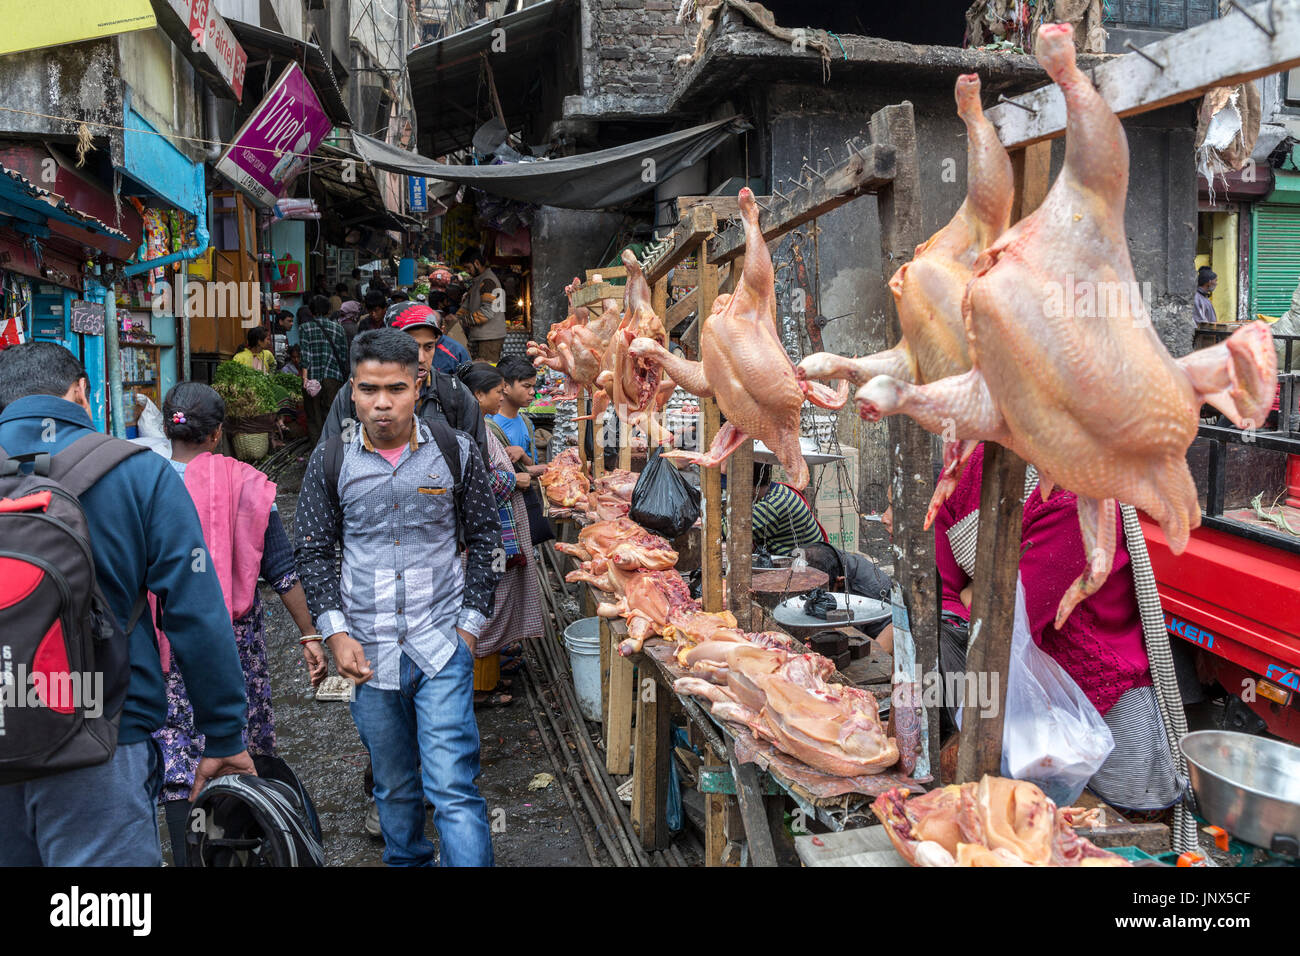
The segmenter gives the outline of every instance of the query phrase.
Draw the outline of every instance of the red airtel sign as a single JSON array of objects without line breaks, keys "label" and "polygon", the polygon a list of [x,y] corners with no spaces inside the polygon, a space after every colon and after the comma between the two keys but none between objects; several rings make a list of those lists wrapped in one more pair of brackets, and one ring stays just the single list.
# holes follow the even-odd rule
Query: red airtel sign
[{"label": "red airtel sign", "polygon": [[195,44],[194,52],[203,52],[215,65],[219,73],[234,93],[237,100],[241,100],[247,63],[247,55],[220,13],[212,7],[211,0],[169,0],[170,5],[184,23],[188,24],[189,32]]}]

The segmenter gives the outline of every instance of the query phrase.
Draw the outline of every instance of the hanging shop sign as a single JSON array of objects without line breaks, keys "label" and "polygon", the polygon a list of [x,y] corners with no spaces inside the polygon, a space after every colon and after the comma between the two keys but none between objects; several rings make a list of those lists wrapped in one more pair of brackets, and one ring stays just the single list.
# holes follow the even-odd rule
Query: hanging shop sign
[{"label": "hanging shop sign", "polygon": [[37,5],[28,0],[0,0],[0,55],[69,44],[134,31],[153,28],[158,24],[150,0],[99,0],[89,3],[84,0],[47,0]]},{"label": "hanging shop sign", "polygon": [[161,24],[181,43],[186,35],[190,38],[189,49],[181,51],[205,58],[233,93],[236,100],[241,100],[247,64],[247,54],[211,0],[167,0],[168,4],[179,20],[179,24]]},{"label": "hanging shop sign", "polygon": [[408,208],[410,212],[428,212],[427,191],[427,182],[425,177],[407,176],[408,190]]},{"label": "hanging shop sign", "polygon": [[289,64],[218,161],[216,169],[261,207],[270,208],[283,194],[286,186],[305,166],[310,156],[331,131],[332,126],[305,74],[297,64]]}]

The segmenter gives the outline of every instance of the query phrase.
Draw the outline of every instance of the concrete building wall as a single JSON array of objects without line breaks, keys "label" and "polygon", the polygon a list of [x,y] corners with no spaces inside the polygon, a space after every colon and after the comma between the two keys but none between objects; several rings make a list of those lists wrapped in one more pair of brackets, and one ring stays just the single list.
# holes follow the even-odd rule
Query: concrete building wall
[{"label": "concrete building wall", "polygon": [[[120,125],[122,109],[115,38],[108,38],[9,55],[0,58],[0,99],[7,105],[31,111],[27,113],[0,112],[0,133],[36,137],[66,137],[75,135],[79,120]],[[34,113],[72,118],[75,122],[47,119]],[[113,138],[120,147],[120,135]]]},{"label": "concrete building wall", "polygon": [[585,277],[585,270],[593,265],[605,249],[613,232],[617,229],[623,218],[620,213],[571,210],[542,205],[536,212],[532,228],[532,267],[533,337],[541,342],[553,323],[564,319],[566,312],[565,288],[575,276]]},{"label": "concrete building wall", "polygon": [[[1126,232],[1138,283],[1149,283],[1148,306],[1161,339],[1175,356],[1191,349],[1197,202],[1192,144],[1194,116],[1188,108],[1177,108],[1128,120],[1131,177],[1126,216]],[[891,346],[886,318],[888,268],[882,263],[876,200],[868,195],[845,205],[818,220],[817,248],[820,278],[820,313],[829,317],[853,313],[830,324],[822,331],[825,349],[844,354],[867,354]],[[761,149],[751,149],[751,172],[768,174],[770,182],[786,193],[781,181],[796,178],[803,163],[830,162],[822,148],[829,147],[837,162],[846,156],[845,140],[858,135],[867,141],[869,116],[879,107],[904,99],[902,90],[833,91],[789,84],[770,88],[762,102],[767,122],[760,122]],[[910,96],[916,112],[923,234],[926,238],[950,219],[966,194],[966,134],[948,91],[918,92]],[[860,504],[864,511],[885,507],[885,427],[861,422],[851,409],[840,414],[839,440],[863,448]],[[772,247],[775,262],[789,261],[789,236]],[[1056,141],[1053,152],[1053,177],[1059,172],[1064,152],[1064,141]],[[814,278],[811,241],[804,244],[805,259]],[[778,311],[788,311],[787,299],[778,294]],[[754,153],[762,153],[762,165],[755,166]],[[778,271],[778,291],[784,279]]]},{"label": "concrete building wall", "polygon": [[188,62],[180,55],[171,39],[160,29],[118,35],[121,79],[131,88],[133,108],[160,132],[171,134],[171,142],[192,160],[201,159],[206,151],[199,144],[178,137],[202,138],[204,134],[201,117],[203,83]]}]

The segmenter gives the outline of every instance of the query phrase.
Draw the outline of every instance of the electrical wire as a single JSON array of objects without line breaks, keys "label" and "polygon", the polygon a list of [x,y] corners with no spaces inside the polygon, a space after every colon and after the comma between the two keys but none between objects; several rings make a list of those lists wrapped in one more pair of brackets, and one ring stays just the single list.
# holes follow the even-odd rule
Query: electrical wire
[{"label": "electrical wire", "polygon": [[[168,134],[151,130],[144,130],[96,121],[39,112],[0,105],[0,111],[25,115],[106,130],[115,130],[144,135],[154,135],[170,140],[180,140],[210,147],[214,146],[231,147],[236,143],[178,134]],[[307,153],[297,153],[287,150],[278,150],[262,147],[243,146],[252,152],[267,152],[278,158],[288,155],[311,159],[315,154]],[[340,165],[358,162],[356,159],[345,158],[343,159],[318,159],[319,162],[336,163]]]}]

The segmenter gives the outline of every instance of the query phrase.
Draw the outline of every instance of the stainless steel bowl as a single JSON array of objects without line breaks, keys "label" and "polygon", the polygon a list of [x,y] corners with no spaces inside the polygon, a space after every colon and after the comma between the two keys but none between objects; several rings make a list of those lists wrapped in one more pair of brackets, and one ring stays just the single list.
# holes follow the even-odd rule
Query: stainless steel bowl
[{"label": "stainless steel bowl", "polygon": [[1300,748],[1282,742],[1242,733],[1223,731],[1199,731],[1182,738],[1181,749],[1188,762],[1191,784],[1202,814],[1208,822],[1221,827],[1237,838],[1259,847],[1270,848],[1275,837],[1292,837],[1290,849],[1280,840],[1277,850],[1294,853],[1294,840],[1300,837]]}]

